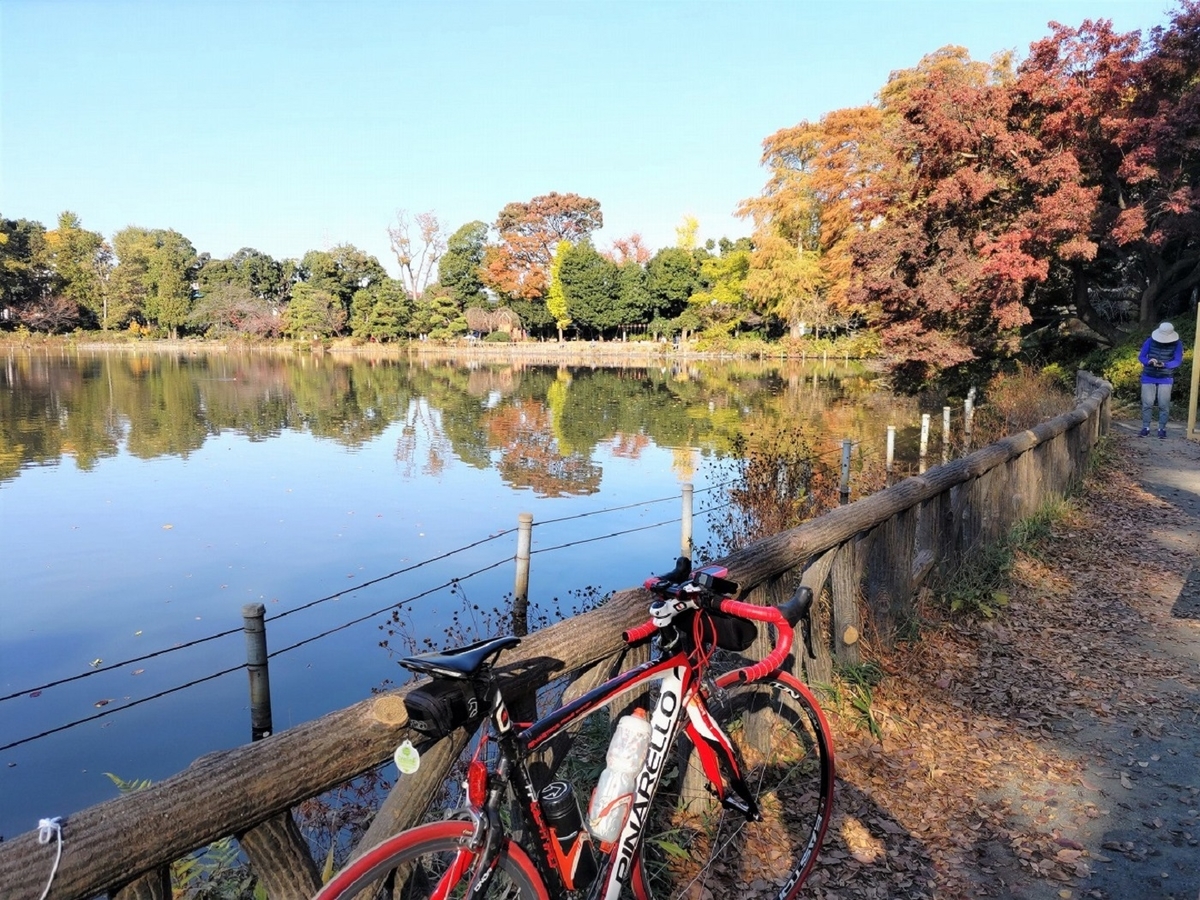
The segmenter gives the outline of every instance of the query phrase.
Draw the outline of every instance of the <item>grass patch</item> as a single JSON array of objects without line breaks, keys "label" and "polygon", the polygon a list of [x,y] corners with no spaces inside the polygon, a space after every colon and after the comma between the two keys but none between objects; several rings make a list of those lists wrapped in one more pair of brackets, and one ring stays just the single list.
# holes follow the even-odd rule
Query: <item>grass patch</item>
[{"label": "grass patch", "polygon": [[1012,570],[1019,554],[1042,560],[1045,549],[1054,532],[1054,526],[1068,518],[1073,508],[1069,500],[1052,498],[1031,516],[1018,522],[999,540],[975,550],[947,581],[939,594],[951,612],[992,618],[1008,605]]}]

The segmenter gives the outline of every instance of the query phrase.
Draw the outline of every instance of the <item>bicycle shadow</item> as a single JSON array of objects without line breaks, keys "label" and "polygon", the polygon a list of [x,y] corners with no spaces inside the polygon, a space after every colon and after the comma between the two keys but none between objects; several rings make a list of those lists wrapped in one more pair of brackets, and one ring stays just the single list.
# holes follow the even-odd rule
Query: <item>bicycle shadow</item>
[{"label": "bicycle shadow", "polygon": [[1193,566],[1189,572],[1179,595],[1172,606],[1171,612],[1172,618],[1200,621],[1200,568]]}]

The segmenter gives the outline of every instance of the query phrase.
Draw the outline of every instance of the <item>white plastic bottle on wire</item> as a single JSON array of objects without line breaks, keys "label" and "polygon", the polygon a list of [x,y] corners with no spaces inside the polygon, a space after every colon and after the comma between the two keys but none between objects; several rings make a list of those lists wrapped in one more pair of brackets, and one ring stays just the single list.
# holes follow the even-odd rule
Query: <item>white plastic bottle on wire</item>
[{"label": "white plastic bottle on wire", "polygon": [[637,708],[632,714],[621,717],[611,740],[606,756],[607,765],[600,777],[590,803],[588,813],[588,829],[598,841],[609,843],[616,839],[631,807],[635,780],[646,756],[650,738],[650,725],[643,710]]}]

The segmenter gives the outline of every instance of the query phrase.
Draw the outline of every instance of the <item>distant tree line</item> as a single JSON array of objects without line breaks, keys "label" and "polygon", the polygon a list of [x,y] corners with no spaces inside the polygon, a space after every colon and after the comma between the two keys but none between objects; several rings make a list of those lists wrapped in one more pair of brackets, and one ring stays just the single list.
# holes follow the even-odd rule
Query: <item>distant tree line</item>
[{"label": "distant tree line", "polygon": [[1181,0],[1167,25],[1142,33],[1117,33],[1107,21],[1087,21],[1077,28],[1056,25],[1019,63],[1010,54],[977,63],[962,48],[947,47],[890,76],[872,103],[783,129],[763,141],[767,184],[737,211],[754,223],[753,238],[697,244],[698,222],[685,218],[674,246],[651,252],[636,233],[599,250],[593,240],[604,221],[598,199],[554,192],[504,206],[490,224],[473,220],[450,234],[434,213],[400,214],[388,232],[401,278],[391,278],[378,260],[348,244],[281,261],[248,247],[223,260],[203,255],[179,232],[130,227],[105,240],[66,211],[52,230],[27,220],[0,219],[0,324],[49,331],[132,328],[162,335],[192,334],[306,338],[346,334],[378,342],[420,337],[442,341],[495,328],[514,338],[773,337],[862,325],[876,331],[893,370],[919,384],[948,371],[1011,358],[1038,338],[1112,344],[1131,328],[1182,311],[1200,283],[1200,0]]}]

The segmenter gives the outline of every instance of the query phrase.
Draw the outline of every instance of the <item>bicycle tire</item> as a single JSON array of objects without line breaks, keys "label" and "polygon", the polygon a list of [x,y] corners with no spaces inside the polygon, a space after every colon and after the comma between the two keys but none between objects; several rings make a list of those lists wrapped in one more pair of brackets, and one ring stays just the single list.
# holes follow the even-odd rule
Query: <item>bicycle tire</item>
[{"label": "bicycle tire", "polygon": [[828,725],[809,688],[789,673],[778,672],[756,682],[739,683],[736,671],[716,680],[721,689],[708,699],[708,709],[732,740],[745,781],[761,809],[762,821],[750,823],[741,812],[723,808],[707,790],[707,782],[688,738],[677,741],[671,773],[652,802],[640,856],[636,862],[630,888],[638,900],[677,900],[700,897],[716,900],[755,900],[767,897],[783,900],[793,899],[812,870],[832,814],[834,789],[834,753]]},{"label": "bicycle tire", "polygon": [[[465,820],[449,820],[419,826],[389,838],[349,863],[323,887],[314,900],[344,900],[386,897],[392,900],[424,900],[434,895],[434,890],[455,860],[460,860],[459,868],[468,873],[441,895],[449,900],[464,896],[474,855],[467,845],[473,826]],[[487,893],[489,900],[547,900],[547,893],[534,864],[522,848],[506,839],[496,870],[491,877]],[[373,886],[380,890],[362,894]]]}]

